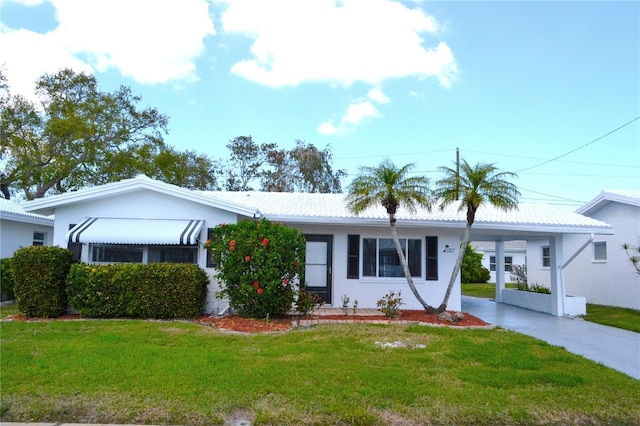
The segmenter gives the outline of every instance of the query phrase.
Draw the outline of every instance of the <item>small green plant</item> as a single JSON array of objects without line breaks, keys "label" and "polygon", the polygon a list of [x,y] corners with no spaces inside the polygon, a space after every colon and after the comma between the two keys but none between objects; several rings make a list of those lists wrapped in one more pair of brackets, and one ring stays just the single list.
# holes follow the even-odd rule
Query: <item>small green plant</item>
[{"label": "small green plant", "polygon": [[635,268],[636,273],[640,275],[640,240],[638,245],[634,246],[628,243],[623,243],[622,248],[626,253],[630,263]]},{"label": "small green plant", "polygon": [[318,295],[309,291],[303,286],[300,286],[295,293],[294,304],[294,311],[296,316],[304,317],[310,314],[315,310],[317,306],[324,304]]},{"label": "small green plant", "polygon": [[352,308],[352,311],[353,315],[356,315],[358,307],[358,300],[354,300]]},{"label": "small green plant", "polygon": [[343,294],[341,298],[342,304],[341,308],[343,311],[345,316],[348,315],[350,299],[348,295],[344,294]]},{"label": "small green plant", "polygon": [[385,294],[382,298],[378,300],[376,305],[380,311],[384,313],[386,317],[395,318],[400,317],[400,308],[404,303],[399,290],[397,294],[395,292],[390,290],[387,294]]}]

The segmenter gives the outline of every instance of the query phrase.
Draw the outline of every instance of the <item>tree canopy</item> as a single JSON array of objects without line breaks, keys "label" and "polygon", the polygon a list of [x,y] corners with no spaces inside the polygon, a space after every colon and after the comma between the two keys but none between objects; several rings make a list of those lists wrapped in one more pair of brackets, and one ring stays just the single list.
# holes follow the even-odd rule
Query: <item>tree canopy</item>
[{"label": "tree canopy", "polygon": [[64,69],[52,74],[45,74],[36,81],[37,102],[11,92],[6,77],[0,68],[0,193],[5,200],[15,196],[31,199],[130,178],[140,174],[189,189],[242,191],[253,190],[257,183],[262,191],[341,192],[341,179],[346,176],[346,171],[332,169],[332,154],[329,146],[319,149],[298,139],[293,150],[280,149],[275,143],[255,143],[251,136],[239,136],[228,142],[229,158],[215,159],[192,150],[180,151],[166,144],[163,139],[168,133],[168,117],[152,107],[140,108],[141,97],[132,94],[130,87],[122,86],[111,93],[99,89],[95,76]]}]

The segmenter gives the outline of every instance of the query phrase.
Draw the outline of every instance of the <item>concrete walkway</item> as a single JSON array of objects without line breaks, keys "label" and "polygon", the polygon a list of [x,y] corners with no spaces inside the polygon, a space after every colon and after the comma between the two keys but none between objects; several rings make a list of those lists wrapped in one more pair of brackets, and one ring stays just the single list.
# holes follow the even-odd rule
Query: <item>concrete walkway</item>
[{"label": "concrete walkway", "polygon": [[491,300],[466,296],[462,296],[462,310],[500,327],[534,337],[547,342],[552,345],[563,347],[570,352],[580,355],[626,374],[640,380],[640,333],[633,332],[590,322],[577,318],[558,317],[501,303]]}]

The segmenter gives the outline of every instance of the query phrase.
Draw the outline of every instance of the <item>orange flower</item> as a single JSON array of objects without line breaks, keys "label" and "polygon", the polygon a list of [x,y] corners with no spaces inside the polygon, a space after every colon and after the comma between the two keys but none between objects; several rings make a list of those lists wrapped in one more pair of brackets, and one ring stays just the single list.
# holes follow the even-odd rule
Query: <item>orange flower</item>
[{"label": "orange flower", "polygon": [[245,261],[248,261],[246,262],[250,261],[251,257],[247,255],[246,257],[245,255]]},{"label": "orange flower", "polygon": [[261,243],[262,246],[264,246],[268,244],[269,242],[270,241],[266,238],[264,238]]},{"label": "orange flower", "polygon": [[262,288],[258,288],[257,291],[258,294],[262,294],[263,293],[263,289]]},{"label": "orange flower", "polygon": [[260,286],[259,285],[259,282],[255,281],[254,283],[253,281],[253,286],[256,287]]}]

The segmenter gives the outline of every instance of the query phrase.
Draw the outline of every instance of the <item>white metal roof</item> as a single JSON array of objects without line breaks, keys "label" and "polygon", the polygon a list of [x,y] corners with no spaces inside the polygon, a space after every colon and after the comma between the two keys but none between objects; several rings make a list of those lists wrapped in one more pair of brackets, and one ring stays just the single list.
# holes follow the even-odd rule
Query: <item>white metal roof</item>
[{"label": "white metal roof", "polygon": [[640,207],[640,190],[636,191],[607,190],[603,191],[590,201],[576,211],[578,214],[589,215],[610,203],[615,202],[633,206]]},{"label": "white metal roof", "polygon": [[32,223],[53,226],[54,221],[53,216],[45,216],[25,211],[21,204],[5,199],[0,199],[0,219],[5,219],[20,222]]},{"label": "white metal roof", "polygon": [[[270,192],[225,192],[207,191],[210,196],[256,207],[263,215],[271,220],[310,223],[357,223],[367,224],[388,222],[388,216],[382,205],[369,209],[359,215],[355,215],[348,210],[345,194],[274,193]],[[603,222],[554,206],[542,204],[520,204],[517,210],[504,211],[489,205],[482,205],[477,212],[474,225],[475,230],[490,229],[515,229],[534,232],[581,233],[588,232],[611,234],[613,230],[611,226]],[[417,224],[431,226],[462,228],[466,225],[466,210],[460,211],[457,204],[448,206],[442,211],[437,204],[430,211],[423,209],[413,213],[401,208],[396,215],[398,226]]]},{"label": "white metal roof", "polygon": [[67,232],[66,237],[69,242],[115,244],[168,245],[196,245],[204,222],[203,220],[143,219],[97,218],[88,218]]}]

